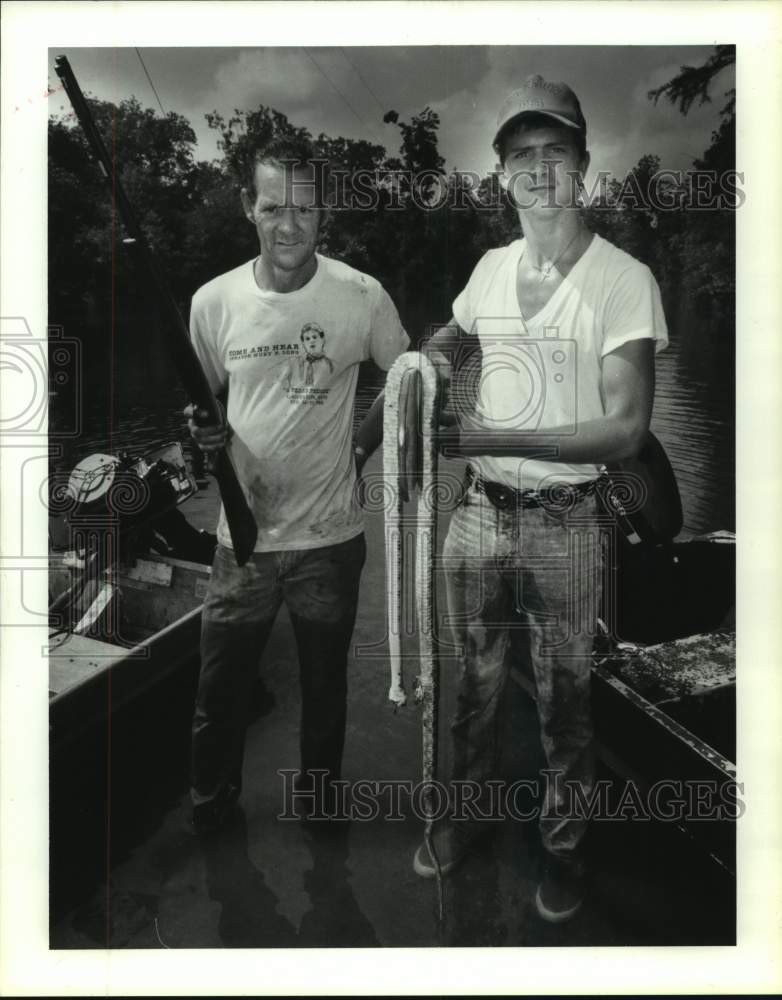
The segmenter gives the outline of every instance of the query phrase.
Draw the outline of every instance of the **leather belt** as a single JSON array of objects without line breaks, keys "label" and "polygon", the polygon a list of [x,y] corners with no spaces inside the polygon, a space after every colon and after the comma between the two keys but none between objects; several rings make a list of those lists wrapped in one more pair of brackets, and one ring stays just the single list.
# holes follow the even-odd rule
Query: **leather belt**
[{"label": "leather belt", "polygon": [[486,480],[479,476],[469,464],[466,469],[467,483],[488,499],[496,509],[506,511],[541,507],[556,512],[565,512],[595,491],[598,479],[576,484],[562,483],[546,489],[538,490],[528,489],[518,490],[501,483]]}]

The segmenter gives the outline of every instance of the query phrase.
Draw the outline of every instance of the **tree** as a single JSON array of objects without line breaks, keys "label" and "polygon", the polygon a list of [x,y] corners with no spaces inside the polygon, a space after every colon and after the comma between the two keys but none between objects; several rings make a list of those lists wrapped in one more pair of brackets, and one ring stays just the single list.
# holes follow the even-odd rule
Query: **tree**
[{"label": "tree", "polygon": [[[660,87],[649,91],[647,96],[656,103],[664,95],[671,103],[678,104],[682,114],[686,115],[693,103],[697,100],[702,104],[710,102],[709,88],[715,76],[729,66],[735,64],[735,45],[718,45],[712,54],[701,67],[683,66],[675,77]],[[720,115],[735,115],[735,89],[731,89],[725,94],[729,99],[728,104],[721,110]]]},{"label": "tree", "polygon": [[[678,223],[673,229],[666,242],[669,272],[678,271],[681,291],[701,306],[720,316],[732,316],[735,299],[735,221],[733,208],[716,204],[708,210],[679,213]],[[662,95],[678,107],[685,116],[697,99],[700,104],[710,102],[710,88],[714,79],[721,71],[735,64],[735,46],[720,44],[702,66],[684,66],[672,80],[647,95],[656,103]],[[735,87],[724,93],[728,100],[719,113],[720,124],[712,134],[710,147],[693,164],[695,171],[713,171],[718,180],[735,169]]]},{"label": "tree", "polygon": [[[701,67],[683,66],[678,75],[659,88],[649,91],[648,97],[656,102],[664,95],[671,103],[678,104],[681,113],[686,115],[697,99],[700,105],[711,102],[709,90],[715,77],[726,68],[735,64],[735,45],[719,45]],[[719,127],[712,134],[712,143],[701,160],[695,160],[695,169],[728,170],[735,169],[735,88],[731,88],[723,95],[729,99],[719,113],[721,121]]]},{"label": "tree", "polygon": [[247,112],[235,109],[233,116],[226,121],[217,111],[205,115],[209,127],[221,133],[217,144],[223,155],[222,168],[231,176],[238,187],[243,186],[252,172],[255,151],[275,138],[312,139],[307,128],[293,126],[285,114],[261,104],[255,111]]},{"label": "tree", "polygon": [[[50,315],[53,322],[67,322],[109,308],[113,298],[127,289],[129,267],[122,247],[120,223],[114,224],[111,197],[80,127],[68,116],[49,118],[49,275]],[[173,112],[161,118],[132,97],[117,104],[87,99],[97,126],[118,167],[118,176],[153,249],[159,258],[176,296],[184,304],[189,297],[188,262],[184,246],[188,215],[199,198],[199,170],[192,155],[196,137],[187,119]]]}]

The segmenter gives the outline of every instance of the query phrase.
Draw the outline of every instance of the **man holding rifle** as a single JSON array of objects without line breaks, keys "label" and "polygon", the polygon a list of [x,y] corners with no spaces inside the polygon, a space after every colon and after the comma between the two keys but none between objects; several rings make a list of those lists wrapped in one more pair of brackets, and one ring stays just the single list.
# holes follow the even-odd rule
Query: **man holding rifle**
[{"label": "man holding rifle", "polygon": [[309,795],[316,814],[331,813],[334,780],[340,779],[346,715],[346,666],[365,551],[361,513],[356,496],[356,475],[382,436],[379,405],[374,407],[352,445],[352,418],[359,363],[370,358],[385,371],[409,343],[391,299],[375,279],[315,252],[327,215],[328,175],[306,141],[275,140],[255,153],[243,180],[242,201],[245,214],[257,230],[261,255],[201,287],[192,299],[191,339],[215,394],[228,390],[227,417],[221,426],[198,426],[192,407],[187,410],[192,437],[206,453],[228,448],[259,528],[255,552],[244,566],[238,566],[222,511],[218,530],[218,544],[203,612],[200,677],[192,730],[192,779],[193,823],[199,833],[220,827],[240,792],[247,702],[261,655],[282,602],[289,610],[298,648],[302,701],[298,800]]},{"label": "man holding rifle", "polygon": [[[457,713],[453,728],[453,779],[474,783],[481,791],[469,818],[442,826],[433,841],[442,874],[454,869],[486,828],[476,820],[493,815],[488,782],[496,777],[499,754],[499,724],[511,627],[524,627],[535,681],[542,743],[548,766],[539,826],[548,866],[535,898],[539,915],[552,922],[567,920],[579,910],[583,896],[585,818],[572,808],[575,800],[588,800],[594,785],[593,737],[590,710],[590,656],[601,591],[601,533],[594,485],[602,465],[636,456],[648,432],[654,389],[654,354],[665,346],[668,337],[657,283],[647,267],[586,229],[578,205],[579,182],[589,163],[585,119],[571,88],[532,76],[501,105],[494,142],[503,184],[517,210],[525,238],[485,254],[454,303],[452,323],[434,336],[425,348],[447,385],[460,348],[472,339],[482,352],[480,388],[474,414],[462,416],[449,453],[468,457],[466,490],[451,522],[443,552],[449,608],[462,661]],[[437,865],[423,843],[414,857],[414,869],[422,877],[434,877]]]}]

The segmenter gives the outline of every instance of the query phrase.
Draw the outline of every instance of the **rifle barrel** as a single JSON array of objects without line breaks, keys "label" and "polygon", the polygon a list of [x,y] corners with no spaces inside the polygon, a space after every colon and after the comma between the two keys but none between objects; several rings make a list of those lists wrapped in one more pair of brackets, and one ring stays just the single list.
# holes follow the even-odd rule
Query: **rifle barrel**
[{"label": "rifle barrel", "polygon": [[[162,318],[162,331],[174,365],[192,402],[209,414],[207,422],[220,423],[221,417],[217,402],[191,342],[188,328],[141,228],[119,179],[115,159],[110,156],[68,60],[64,55],[55,59],[55,69],[62,82],[80,125],[97,160],[112,197],[113,203],[130,237],[126,242],[136,264],[153,290]],[[216,475],[238,565],[243,565],[253,552],[257,536],[257,525],[240,484],[229,454],[225,449],[216,464]]]}]

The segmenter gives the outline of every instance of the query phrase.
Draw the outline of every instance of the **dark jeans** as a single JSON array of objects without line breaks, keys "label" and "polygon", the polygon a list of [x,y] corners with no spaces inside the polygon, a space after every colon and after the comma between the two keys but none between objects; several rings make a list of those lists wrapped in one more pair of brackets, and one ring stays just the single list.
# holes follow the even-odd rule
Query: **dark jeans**
[{"label": "dark jeans", "polygon": [[326,770],[328,780],[340,777],[346,719],[347,657],[355,620],[360,576],[367,552],[363,534],[346,542],[308,550],[257,553],[242,567],[237,566],[232,549],[218,545],[203,611],[201,641],[201,671],[192,728],[191,794],[195,805],[211,801],[230,783],[240,786],[248,701],[258,664],[281,604],[285,603],[291,618],[299,656],[302,703],[300,745],[301,771]]}]

